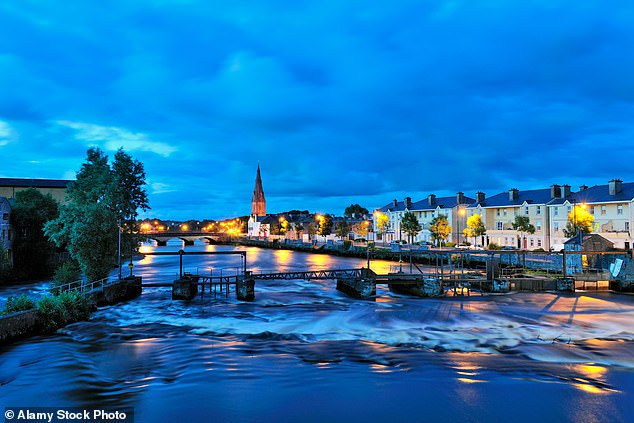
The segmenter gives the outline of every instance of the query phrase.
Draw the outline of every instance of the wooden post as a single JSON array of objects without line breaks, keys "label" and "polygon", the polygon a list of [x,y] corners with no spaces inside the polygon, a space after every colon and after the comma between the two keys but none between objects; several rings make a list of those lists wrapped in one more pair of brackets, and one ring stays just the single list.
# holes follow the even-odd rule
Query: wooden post
[{"label": "wooden post", "polygon": [[180,265],[179,274],[179,278],[182,278],[183,274],[183,255],[184,251],[182,250],[183,249],[179,250],[179,259]]}]

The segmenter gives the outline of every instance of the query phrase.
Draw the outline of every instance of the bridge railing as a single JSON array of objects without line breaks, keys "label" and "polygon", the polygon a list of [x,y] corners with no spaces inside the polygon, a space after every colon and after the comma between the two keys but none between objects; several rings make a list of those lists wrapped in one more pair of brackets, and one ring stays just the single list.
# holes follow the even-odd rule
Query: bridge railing
[{"label": "bridge railing", "polygon": [[90,282],[86,282],[81,280],[74,281],[66,284],[58,285],[50,290],[55,294],[59,294],[63,292],[67,292],[75,290],[81,292],[88,292],[109,285],[109,277],[107,277],[102,279]]}]

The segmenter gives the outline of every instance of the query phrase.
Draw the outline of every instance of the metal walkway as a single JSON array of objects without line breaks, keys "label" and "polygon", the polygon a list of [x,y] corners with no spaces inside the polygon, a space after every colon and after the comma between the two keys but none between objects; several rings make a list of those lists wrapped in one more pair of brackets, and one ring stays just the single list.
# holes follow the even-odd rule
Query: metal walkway
[{"label": "metal walkway", "polygon": [[[297,279],[308,280],[327,279],[350,278],[360,278],[368,276],[368,268],[359,268],[357,269],[347,269],[323,270],[296,272],[263,273],[258,274],[254,273],[250,276],[254,279],[259,280],[286,280]],[[375,277],[376,275],[373,271],[371,276]]]}]

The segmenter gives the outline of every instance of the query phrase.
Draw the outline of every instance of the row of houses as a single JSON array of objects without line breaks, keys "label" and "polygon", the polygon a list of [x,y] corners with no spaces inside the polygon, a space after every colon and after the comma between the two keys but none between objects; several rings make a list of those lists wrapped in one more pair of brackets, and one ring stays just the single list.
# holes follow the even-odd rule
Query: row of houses
[{"label": "row of houses", "polygon": [[[634,223],[634,182],[624,183],[618,179],[612,179],[608,184],[589,187],[582,185],[578,191],[573,192],[570,186],[554,184],[548,188],[522,191],[515,188],[488,197],[482,192],[476,193],[475,198],[466,197],[461,191],[450,197],[437,197],[432,194],[425,199],[413,203],[409,196],[402,201],[395,200],[376,211],[389,217],[390,229],[383,235],[386,241],[405,240],[406,237],[402,230],[402,219],[405,212],[412,212],[417,218],[423,230],[413,240],[421,242],[433,240],[429,228],[432,220],[439,215],[444,215],[450,223],[452,230],[448,240],[455,243],[470,242],[480,246],[488,246],[491,242],[501,246],[528,249],[560,250],[567,239],[563,232],[568,220],[568,216],[574,209],[574,205],[581,205],[594,216],[593,233],[597,233],[615,244],[614,247],[629,250],[634,245],[634,241],[630,229]],[[486,235],[468,240],[462,235],[468,217],[479,214],[486,229]],[[519,233],[512,228],[516,216],[527,216],[535,228],[535,233],[520,237]],[[375,218],[374,231],[379,232]]]}]

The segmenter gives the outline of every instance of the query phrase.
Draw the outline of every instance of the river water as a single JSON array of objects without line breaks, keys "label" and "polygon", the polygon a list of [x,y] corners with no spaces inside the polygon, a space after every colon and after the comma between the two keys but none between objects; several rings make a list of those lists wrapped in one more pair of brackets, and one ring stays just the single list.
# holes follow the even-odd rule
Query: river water
[{"label": "river water", "polygon": [[[0,348],[0,406],[101,407],[105,406],[134,408],[136,422],[182,421],[239,422],[371,422],[402,421],[537,422],[634,422],[634,296],[605,293],[525,293],[433,299],[410,298],[379,287],[374,301],[352,299],[335,290],[335,281],[287,281],[257,281],[255,302],[237,302],[235,294],[198,297],[190,302],[172,301],[169,288],[146,288],[140,298],[98,310],[89,321],[72,324],[53,335],[25,340]],[[246,248],[250,270],[267,271],[363,267],[363,260],[277,250]],[[171,282],[178,274],[178,257],[148,256],[135,264],[134,273],[143,276],[145,282]],[[219,274],[234,273],[240,258],[227,256],[184,256],[185,271]],[[41,293],[45,283],[22,287],[4,287],[0,297],[24,292]],[[230,251],[234,247],[195,245],[186,250]],[[393,263],[372,262],[373,271],[387,272]],[[180,245],[171,244],[166,247],[145,247],[146,250],[178,250]]]}]

